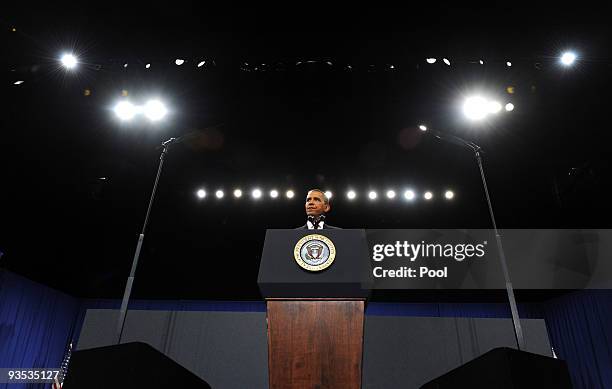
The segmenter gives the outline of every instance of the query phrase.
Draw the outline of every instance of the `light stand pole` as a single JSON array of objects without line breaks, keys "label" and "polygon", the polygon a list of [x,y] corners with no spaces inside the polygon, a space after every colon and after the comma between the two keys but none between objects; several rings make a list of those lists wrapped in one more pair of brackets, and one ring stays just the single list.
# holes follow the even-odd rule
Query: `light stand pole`
[{"label": "light stand pole", "polygon": [[497,227],[491,202],[486,182],[481,155],[482,148],[473,142],[465,140],[456,136],[439,132],[434,130],[433,133],[436,138],[457,145],[468,148],[474,152],[479,169],[488,206],[490,215],[492,222],[496,239],[500,261],[505,282],[506,289],[511,310],[511,313],[518,350],[525,350],[525,344],[521,325],[514,293],[508,270],[500,234]]},{"label": "light stand pole", "polygon": [[149,218],[150,213],[156,192],[164,161],[164,158],[168,151],[169,146],[177,140],[176,138],[171,138],[161,143],[163,149],[160,158],[159,166],[153,188],[141,233],[140,233],[135,252],[131,269],[130,274],[127,280],[119,315],[116,332],[117,344],[120,344],[124,328],[128,305],[134,280],[140,253],[144,239],[145,233]]}]

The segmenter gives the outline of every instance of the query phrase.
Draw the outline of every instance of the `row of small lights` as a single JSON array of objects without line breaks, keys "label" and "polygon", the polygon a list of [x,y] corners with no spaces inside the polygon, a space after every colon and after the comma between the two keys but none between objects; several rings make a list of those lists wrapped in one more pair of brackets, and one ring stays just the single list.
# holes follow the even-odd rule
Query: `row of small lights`
[{"label": "row of small lights", "polygon": [[[403,195],[404,199],[410,201],[417,199],[417,194],[412,190],[404,190]],[[256,200],[260,199],[265,195],[261,189],[255,189],[251,191],[251,197]],[[388,190],[385,194],[387,199],[392,200],[399,196],[397,192],[393,190]],[[377,191],[369,191],[367,194],[367,198],[372,201],[377,200],[379,196]],[[204,199],[209,195],[203,188],[196,191],[196,196],[200,199]],[[349,200],[355,200],[358,196],[354,190],[348,190],[345,197]],[[444,192],[444,198],[451,201],[454,197],[454,193],[451,189]],[[269,197],[273,199],[280,198],[280,192],[274,189],[269,192]],[[423,198],[426,200],[432,200],[434,196],[433,192],[429,191],[423,192]],[[217,199],[221,199],[225,197],[225,192],[220,189],[215,191],[214,195]],[[233,194],[234,198],[242,198],[244,194],[241,189],[234,189]],[[292,190],[287,190],[284,195],[288,199],[293,199],[296,193]],[[335,195],[330,191],[326,191],[325,194],[330,200]]]}]

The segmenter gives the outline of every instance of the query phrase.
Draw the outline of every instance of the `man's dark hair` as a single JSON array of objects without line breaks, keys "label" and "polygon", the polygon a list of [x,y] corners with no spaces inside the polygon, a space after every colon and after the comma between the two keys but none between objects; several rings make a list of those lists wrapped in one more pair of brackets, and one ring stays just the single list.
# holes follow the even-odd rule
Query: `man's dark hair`
[{"label": "man's dark hair", "polygon": [[313,188],[308,191],[308,193],[313,191],[317,191],[321,193],[323,198],[323,200],[325,204],[329,204],[329,200],[327,196],[323,190],[317,188]]}]

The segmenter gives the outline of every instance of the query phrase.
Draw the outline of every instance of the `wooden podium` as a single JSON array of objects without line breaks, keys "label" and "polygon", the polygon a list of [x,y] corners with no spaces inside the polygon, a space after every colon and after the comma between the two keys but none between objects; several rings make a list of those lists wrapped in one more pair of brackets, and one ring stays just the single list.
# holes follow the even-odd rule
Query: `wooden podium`
[{"label": "wooden podium", "polygon": [[[364,315],[369,276],[368,253],[364,230],[268,230],[259,272],[259,283],[262,293],[266,298],[267,312],[269,384],[271,389],[300,388],[306,389],[325,388],[359,389],[361,385]],[[320,272],[310,272],[299,267],[293,256],[296,243],[303,237],[314,233],[323,235],[332,241],[336,249],[336,258],[330,267]]]}]

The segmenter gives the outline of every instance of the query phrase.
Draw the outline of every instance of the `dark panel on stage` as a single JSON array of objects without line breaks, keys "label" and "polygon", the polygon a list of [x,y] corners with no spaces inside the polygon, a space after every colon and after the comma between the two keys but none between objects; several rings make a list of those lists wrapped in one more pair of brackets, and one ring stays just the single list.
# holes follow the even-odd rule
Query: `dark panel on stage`
[{"label": "dark panel on stage", "polygon": [[106,389],[110,387],[115,388],[192,388],[211,389],[209,385],[197,376],[151,346],[141,342],[132,342],[123,344],[77,351],[72,354],[70,366],[63,388],[68,389]]},{"label": "dark panel on stage", "polygon": [[423,385],[422,389],[452,389],[456,388],[487,389],[491,388],[502,389],[506,388],[511,389],[527,388],[548,389],[571,389],[572,385],[566,363],[564,361],[531,353],[508,348],[496,348],[473,360]]}]

